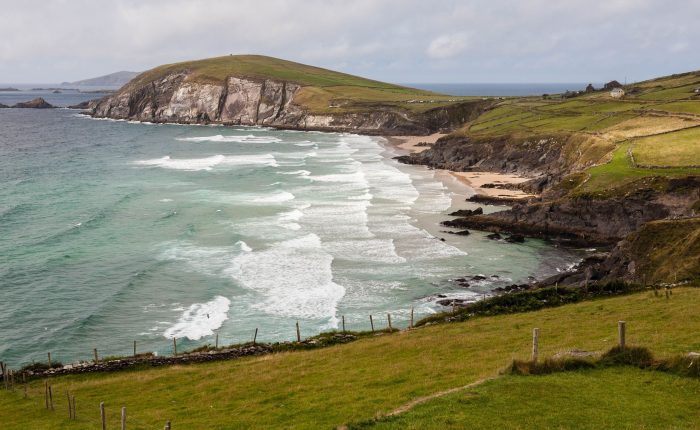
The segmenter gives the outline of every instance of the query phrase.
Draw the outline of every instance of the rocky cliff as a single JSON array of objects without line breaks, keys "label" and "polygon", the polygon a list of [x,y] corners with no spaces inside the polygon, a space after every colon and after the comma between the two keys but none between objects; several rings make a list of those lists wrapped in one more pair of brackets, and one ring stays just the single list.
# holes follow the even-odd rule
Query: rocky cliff
[{"label": "rocky cliff", "polygon": [[459,103],[418,113],[387,107],[326,114],[313,113],[294,100],[303,86],[296,83],[273,79],[257,79],[231,76],[221,83],[192,80],[186,71],[171,74],[140,86],[128,85],[118,92],[102,99],[90,111],[93,116],[98,117],[154,122],[196,123],[217,123],[229,125],[261,125],[292,129],[348,131],[370,134],[427,134],[443,129],[448,129],[476,116],[483,110],[485,103],[481,101]]}]

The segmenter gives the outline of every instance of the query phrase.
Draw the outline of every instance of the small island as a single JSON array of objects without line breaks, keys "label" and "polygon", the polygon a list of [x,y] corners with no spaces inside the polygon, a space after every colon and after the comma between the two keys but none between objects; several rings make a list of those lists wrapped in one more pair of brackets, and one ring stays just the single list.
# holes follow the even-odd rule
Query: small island
[{"label": "small island", "polygon": [[3,87],[5,88],[0,88],[0,92],[16,92],[20,91],[19,89],[11,87]]}]

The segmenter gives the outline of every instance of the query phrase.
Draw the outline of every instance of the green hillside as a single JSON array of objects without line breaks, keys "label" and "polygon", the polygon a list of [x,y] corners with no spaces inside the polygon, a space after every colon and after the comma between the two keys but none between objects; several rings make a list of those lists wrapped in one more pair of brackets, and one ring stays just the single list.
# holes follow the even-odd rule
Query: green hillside
[{"label": "green hillside", "polygon": [[377,81],[316,67],[276,58],[257,55],[231,55],[220,57],[163,65],[142,73],[128,84],[127,88],[139,88],[172,74],[186,71],[190,73],[187,80],[199,82],[222,83],[230,76],[254,79],[271,79],[296,83],[304,88],[295,98],[296,102],[316,113],[333,113],[341,111],[364,110],[368,108],[385,106],[396,107],[411,111],[422,111],[452,103],[458,100],[467,100],[471,98],[440,95],[430,92]]},{"label": "green hillside", "polygon": [[[540,357],[575,348],[588,351],[606,351],[617,342],[617,320],[627,320],[627,344],[647,346],[659,357],[700,350],[700,321],[695,316],[700,303],[700,290],[693,288],[675,289],[670,299],[646,292],[527,313],[478,318],[461,323],[436,325],[389,335],[379,335],[323,349],[204,364],[52,378],[55,411],[44,410],[44,380],[31,382],[26,400],[20,387],[15,393],[0,391],[0,421],[3,429],[98,429],[100,401],[105,401],[110,429],[117,427],[120,407],[127,406],[130,428],[161,428],[166,420],[172,420],[174,428],[301,428],[332,428],[344,424],[368,422],[418,398],[474,383],[485,378],[495,377],[515,358],[529,358],[532,327],[540,328]],[[497,422],[515,429],[523,425],[520,418],[531,411],[531,405],[541,405],[543,416],[558,406],[571,409],[580,400],[590,404],[597,395],[614,405],[621,417],[635,417],[649,428],[686,427],[697,415],[697,402],[689,400],[690,394],[697,393],[699,382],[650,372],[614,369],[543,377],[502,377],[493,382],[426,402],[405,416],[411,422],[432,424],[453,420],[452,429],[477,407],[482,411],[478,423],[499,417]],[[606,428],[603,411],[579,409],[532,421],[543,425],[557,423],[564,428],[580,428],[591,422]],[[659,404],[674,403],[659,418],[646,421],[653,407],[639,408],[645,401]],[[77,420],[69,422],[65,390],[70,390],[76,396]],[[569,387],[570,394],[545,407],[557,392],[547,392],[554,387]],[[648,380],[657,389],[635,399]],[[498,401],[499,394],[513,391],[508,402]],[[528,401],[514,399],[527,393]]]}]

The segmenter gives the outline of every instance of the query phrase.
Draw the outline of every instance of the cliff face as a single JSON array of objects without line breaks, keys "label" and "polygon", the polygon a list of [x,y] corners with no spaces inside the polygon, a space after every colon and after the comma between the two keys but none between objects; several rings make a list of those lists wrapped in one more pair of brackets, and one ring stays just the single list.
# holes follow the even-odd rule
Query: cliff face
[{"label": "cliff face", "polygon": [[178,72],[136,88],[126,87],[120,91],[99,101],[91,111],[93,116],[120,119],[155,122],[195,123],[218,123],[232,125],[258,125],[273,126],[281,128],[359,132],[371,134],[427,134],[438,130],[452,127],[477,115],[483,107],[482,102],[467,102],[418,114],[414,114],[390,108],[378,108],[349,113],[327,114],[312,114],[294,101],[301,88],[299,84],[271,79],[253,79],[238,77],[229,77],[225,83],[209,83],[188,80],[188,72]]}]

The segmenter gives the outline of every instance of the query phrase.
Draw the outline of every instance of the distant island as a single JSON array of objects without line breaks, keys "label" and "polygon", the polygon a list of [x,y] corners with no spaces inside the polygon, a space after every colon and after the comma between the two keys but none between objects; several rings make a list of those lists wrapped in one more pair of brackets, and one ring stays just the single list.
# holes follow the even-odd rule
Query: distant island
[{"label": "distant island", "polygon": [[8,92],[13,91],[20,91],[19,89],[11,87],[6,87],[4,88],[0,88],[0,91]]},{"label": "distant island", "polygon": [[101,86],[112,87],[121,87],[139,74],[140,72],[124,71],[117,72],[97,77],[70,82],[65,82],[61,83],[62,87],[67,85],[76,86],[97,87]]}]

